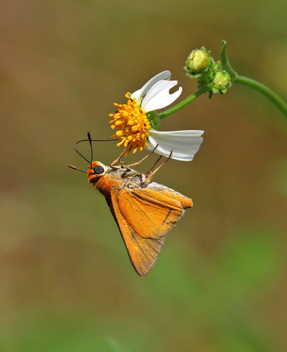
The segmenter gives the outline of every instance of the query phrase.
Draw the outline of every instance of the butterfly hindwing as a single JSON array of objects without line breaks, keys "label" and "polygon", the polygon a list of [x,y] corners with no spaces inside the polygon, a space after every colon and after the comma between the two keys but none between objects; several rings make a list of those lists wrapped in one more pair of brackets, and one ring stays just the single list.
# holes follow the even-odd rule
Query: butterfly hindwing
[{"label": "butterfly hindwing", "polygon": [[152,190],[144,189],[124,189],[117,191],[112,191],[111,195],[112,205],[111,210],[118,225],[132,263],[139,275],[145,275],[151,268],[154,264],[164,242],[164,236],[174,225],[184,212],[181,205],[178,201],[162,195]]},{"label": "butterfly hindwing", "polygon": [[120,211],[128,223],[141,238],[161,238],[173,227],[183,214],[183,208],[179,202],[151,189],[131,189],[133,190],[123,189],[118,194],[117,198]]}]

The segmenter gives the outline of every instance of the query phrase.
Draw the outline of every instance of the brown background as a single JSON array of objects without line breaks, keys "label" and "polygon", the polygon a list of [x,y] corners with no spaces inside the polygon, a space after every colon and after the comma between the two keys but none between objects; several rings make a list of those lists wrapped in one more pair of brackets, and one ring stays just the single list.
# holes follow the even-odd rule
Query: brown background
[{"label": "brown background", "polygon": [[[219,59],[222,38],[228,41],[227,51],[233,67],[240,73],[266,84],[287,101],[287,59],[286,22],[287,6],[284,1],[210,0],[131,1],[67,0],[48,1],[22,0],[5,1],[0,4],[1,173],[0,197],[0,350],[9,352],[148,351],[242,352],[287,351],[286,327],[287,289],[286,255],[287,195],[287,120],[281,112],[257,92],[235,83],[225,96],[202,96],[176,114],[166,118],[161,125],[161,130],[204,129],[204,141],[193,162],[171,161],[157,173],[155,180],[193,198],[194,206],[168,235],[158,262],[145,278],[138,277],[130,264],[117,228],[102,196],[94,191],[84,175],[67,169],[69,162],[85,170],[86,164],[73,150],[74,143],[91,132],[93,138],[109,138],[111,134],[108,114],[114,110],[113,102],[124,103],[126,91],[133,92],[158,72],[168,69],[183,88],[183,98],[196,91],[196,82],[186,77],[183,67],[190,51],[203,45],[211,50],[214,58]],[[114,144],[94,144],[95,158],[107,164],[116,158],[120,151]],[[155,160],[151,159],[140,166],[139,170],[145,172]],[[89,148],[81,145],[81,151],[88,156]],[[143,154],[137,154],[126,161],[138,160]]]}]

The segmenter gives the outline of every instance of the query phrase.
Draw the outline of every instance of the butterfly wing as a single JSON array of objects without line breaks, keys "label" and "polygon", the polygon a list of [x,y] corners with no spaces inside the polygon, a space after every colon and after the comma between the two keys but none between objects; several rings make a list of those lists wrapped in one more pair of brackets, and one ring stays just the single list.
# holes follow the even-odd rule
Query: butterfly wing
[{"label": "butterfly wing", "polygon": [[184,213],[183,207],[179,201],[171,198],[156,191],[149,189],[122,189],[119,191],[112,191],[111,196],[112,206],[111,210],[116,220],[132,263],[138,274],[142,276],[148,272],[154,264],[164,242],[164,235],[171,229]]}]

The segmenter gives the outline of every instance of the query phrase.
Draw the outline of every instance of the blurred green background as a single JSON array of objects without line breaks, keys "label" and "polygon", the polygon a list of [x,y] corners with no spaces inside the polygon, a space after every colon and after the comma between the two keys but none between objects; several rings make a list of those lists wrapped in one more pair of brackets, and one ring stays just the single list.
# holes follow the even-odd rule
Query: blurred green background
[{"label": "blurred green background", "polygon": [[[70,163],[84,170],[88,164],[74,152],[73,145],[90,131],[93,138],[110,138],[109,114],[114,110],[113,102],[126,103],[125,93],[135,91],[154,75],[168,69],[183,88],[181,99],[196,91],[197,84],[186,76],[183,67],[190,51],[203,45],[212,51],[213,57],[218,60],[222,39],[227,40],[227,52],[234,69],[267,85],[287,101],[287,29],[286,25],[287,3],[281,0],[218,0],[123,1],[75,0],[40,1],[32,0],[3,0],[0,5],[1,148],[0,295],[0,350],[6,352],[74,352],[82,351],[127,352],[166,351],[227,352],[287,351],[287,273],[286,269],[287,183],[287,121],[280,111],[257,92],[236,84],[223,96],[202,96],[176,114],[166,118],[161,125],[161,130],[204,129],[204,141],[194,161],[185,163],[171,160],[153,179],[193,198],[194,206],[168,235],[156,265],[145,278],[138,277],[131,265],[117,227],[102,196],[87,184],[86,176],[68,169]],[[108,164],[116,158],[120,151],[113,143],[94,143],[94,158]],[[154,155],[138,167],[144,173],[155,160]],[[125,159],[129,163],[145,155],[138,153]],[[82,145],[80,150],[89,157],[89,146]]]}]

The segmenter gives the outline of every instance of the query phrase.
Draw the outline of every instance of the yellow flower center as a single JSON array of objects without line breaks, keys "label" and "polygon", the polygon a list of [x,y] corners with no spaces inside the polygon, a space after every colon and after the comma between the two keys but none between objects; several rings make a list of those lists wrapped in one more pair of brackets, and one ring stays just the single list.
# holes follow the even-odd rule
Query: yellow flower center
[{"label": "yellow flower center", "polygon": [[149,133],[148,131],[150,128],[150,124],[145,111],[142,110],[139,105],[136,98],[131,98],[129,92],[125,95],[128,100],[127,104],[119,104],[115,103],[114,105],[118,107],[118,110],[108,116],[113,117],[111,128],[119,130],[111,136],[120,138],[120,142],[116,145],[118,146],[129,147],[126,154],[128,154],[133,148],[135,153],[139,147],[140,151],[147,145],[146,140]]}]

